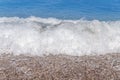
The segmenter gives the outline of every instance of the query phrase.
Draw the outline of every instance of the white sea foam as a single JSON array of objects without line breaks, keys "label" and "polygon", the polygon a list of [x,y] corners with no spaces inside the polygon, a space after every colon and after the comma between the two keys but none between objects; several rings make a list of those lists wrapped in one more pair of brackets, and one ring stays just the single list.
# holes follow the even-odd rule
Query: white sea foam
[{"label": "white sea foam", "polygon": [[86,54],[87,55],[92,54],[96,54],[115,53],[120,53],[120,21],[101,21],[95,20],[91,21],[85,20],[60,20],[52,18],[45,18],[31,17],[27,18],[9,17],[10,18],[5,17],[1,17],[0,20],[0,53],[4,53],[7,52],[17,54],[30,54],[37,55],[50,54],[48,53],[55,54],[59,54],[78,55],[82,55]]}]

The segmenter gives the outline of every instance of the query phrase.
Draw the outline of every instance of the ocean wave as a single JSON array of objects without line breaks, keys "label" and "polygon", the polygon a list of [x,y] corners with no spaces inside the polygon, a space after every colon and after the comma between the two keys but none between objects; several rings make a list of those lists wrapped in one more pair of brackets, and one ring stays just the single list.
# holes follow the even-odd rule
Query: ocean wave
[{"label": "ocean wave", "polygon": [[9,52],[7,53],[22,54],[42,55],[45,54],[58,54],[77,55],[83,55],[96,54],[115,53],[119,53],[120,51],[120,21],[104,21],[94,20],[90,21],[86,20],[79,19],[81,20],[61,20],[53,18],[49,18],[31,17],[27,18],[11,17],[1,17],[0,20],[0,53],[4,53]]}]

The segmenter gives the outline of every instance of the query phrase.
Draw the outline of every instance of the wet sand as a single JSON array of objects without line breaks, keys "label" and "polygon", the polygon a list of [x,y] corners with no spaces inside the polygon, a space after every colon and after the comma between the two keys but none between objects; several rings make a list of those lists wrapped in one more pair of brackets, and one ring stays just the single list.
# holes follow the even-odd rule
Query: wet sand
[{"label": "wet sand", "polygon": [[120,54],[109,54],[103,55],[85,56],[76,56],[60,55],[56,55],[40,56],[31,56],[21,55],[17,56],[10,54],[4,54],[0,55],[0,80],[120,80]]}]

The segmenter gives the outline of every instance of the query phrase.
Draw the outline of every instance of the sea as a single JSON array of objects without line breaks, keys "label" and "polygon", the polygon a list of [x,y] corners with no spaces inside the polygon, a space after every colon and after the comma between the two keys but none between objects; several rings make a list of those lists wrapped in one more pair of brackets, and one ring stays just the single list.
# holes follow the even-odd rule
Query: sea
[{"label": "sea", "polygon": [[16,55],[23,54],[34,55],[63,54],[77,56],[85,55],[98,54],[116,53],[120,53],[120,0],[0,0],[0,53],[11,53]]}]

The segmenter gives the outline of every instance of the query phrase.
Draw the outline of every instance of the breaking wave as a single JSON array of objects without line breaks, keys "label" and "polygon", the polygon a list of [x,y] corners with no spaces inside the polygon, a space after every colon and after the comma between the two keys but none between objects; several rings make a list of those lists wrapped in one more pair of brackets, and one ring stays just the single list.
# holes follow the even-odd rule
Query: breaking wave
[{"label": "breaking wave", "polygon": [[115,53],[119,53],[120,51],[120,21],[104,21],[94,20],[90,21],[86,20],[61,20],[53,18],[47,18],[31,17],[27,18],[9,17],[1,17],[0,20],[0,53],[4,53],[9,52],[7,53],[22,54],[30,54],[37,55],[50,54],[48,53],[54,54],[58,54],[77,55],[82,55],[86,54],[87,55],[92,54],[96,54]]}]

